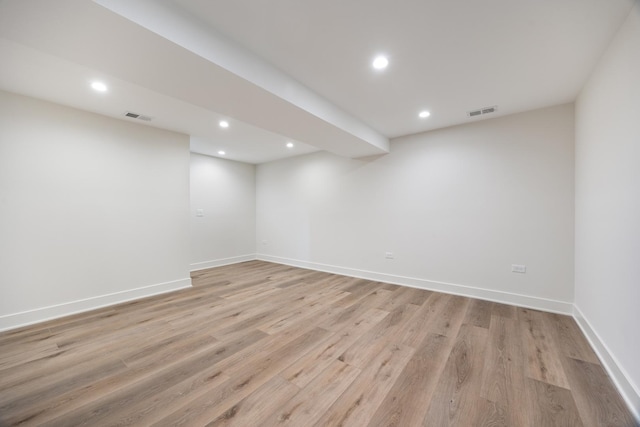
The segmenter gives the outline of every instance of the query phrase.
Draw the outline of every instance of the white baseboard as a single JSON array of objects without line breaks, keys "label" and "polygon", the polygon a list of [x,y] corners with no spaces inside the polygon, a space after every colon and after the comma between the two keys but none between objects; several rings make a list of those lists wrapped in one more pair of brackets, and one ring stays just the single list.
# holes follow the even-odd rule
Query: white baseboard
[{"label": "white baseboard", "polygon": [[92,310],[120,303],[165,293],[181,289],[187,288],[191,286],[191,278],[187,278],[108,294],[40,308],[2,316],[0,316],[0,331],[3,331],[33,324],[66,316]]},{"label": "white baseboard", "polygon": [[573,304],[568,302],[554,300],[512,293],[484,289],[476,287],[416,278],[388,274],[312,262],[292,259],[262,254],[257,254],[256,259],[304,268],[371,280],[452,294],[497,302],[556,313],[573,315]]},{"label": "white baseboard", "polygon": [[256,254],[247,254],[249,255],[244,255],[220,259],[201,262],[194,263],[190,264],[190,268],[192,272],[206,269],[228,265],[243,262],[249,261],[256,260]]},{"label": "white baseboard", "polygon": [[577,323],[601,361],[601,363],[607,372],[630,409],[638,425],[640,425],[640,389],[629,380],[630,377],[618,362],[616,358],[606,345],[578,307],[574,303],[574,311],[573,315]]}]

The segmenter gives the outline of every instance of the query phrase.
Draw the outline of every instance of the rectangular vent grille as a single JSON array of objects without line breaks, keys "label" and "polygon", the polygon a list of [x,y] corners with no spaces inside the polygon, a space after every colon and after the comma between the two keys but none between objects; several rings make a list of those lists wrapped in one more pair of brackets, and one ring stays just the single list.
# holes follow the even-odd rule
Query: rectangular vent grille
[{"label": "rectangular vent grille", "polygon": [[131,112],[127,112],[124,114],[126,118],[127,117],[145,121],[151,121],[152,119],[152,117],[139,114]]},{"label": "rectangular vent grille", "polygon": [[471,111],[467,113],[469,117],[474,117],[492,113],[496,111],[497,111],[497,106],[492,106],[490,107],[486,107],[479,109]]}]

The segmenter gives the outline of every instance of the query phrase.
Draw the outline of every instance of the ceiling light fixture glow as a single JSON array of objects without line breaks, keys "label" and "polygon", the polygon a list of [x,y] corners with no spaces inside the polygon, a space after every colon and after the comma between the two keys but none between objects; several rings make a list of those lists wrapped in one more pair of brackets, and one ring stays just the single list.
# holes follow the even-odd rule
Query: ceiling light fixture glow
[{"label": "ceiling light fixture glow", "polygon": [[217,154],[221,155],[225,155],[226,153],[226,152],[221,150],[217,152],[219,153]]},{"label": "ceiling light fixture glow", "polygon": [[96,82],[91,83],[91,87],[96,91],[101,92],[106,92],[107,90],[107,86],[103,83],[98,81],[94,81]]},{"label": "ceiling light fixture glow", "polygon": [[293,148],[294,146],[295,145],[291,142],[288,142],[286,145],[287,148]]},{"label": "ceiling light fixture glow", "polygon": [[387,58],[387,57],[380,55],[373,60],[372,65],[375,69],[381,70],[386,68],[388,66],[389,62]]},{"label": "ceiling light fixture glow", "polygon": [[222,128],[228,128],[229,126],[229,122],[224,120],[222,120],[219,122],[219,126]]},{"label": "ceiling light fixture glow", "polygon": [[430,116],[430,112],[425,110],[426,111],[422,111],[419,113],[419,117],[422,118],[426,118]]}]

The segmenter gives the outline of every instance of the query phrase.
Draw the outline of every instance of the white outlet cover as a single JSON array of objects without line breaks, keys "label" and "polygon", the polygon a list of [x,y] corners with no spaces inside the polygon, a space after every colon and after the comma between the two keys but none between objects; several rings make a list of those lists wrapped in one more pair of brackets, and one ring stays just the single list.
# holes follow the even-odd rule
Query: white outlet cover
[{"label": "white outlet cover", "polygon": [[524,265],[512,264],[511,269],[512,272],[517,273],[522,273],[522,274],[526,273],[526,266]]},{"label": "white outlet cover", "polygon": [[196,216],[199,217],[203,217],[204,215],[204,210],[202,209],[197,209],[196,212]]}]

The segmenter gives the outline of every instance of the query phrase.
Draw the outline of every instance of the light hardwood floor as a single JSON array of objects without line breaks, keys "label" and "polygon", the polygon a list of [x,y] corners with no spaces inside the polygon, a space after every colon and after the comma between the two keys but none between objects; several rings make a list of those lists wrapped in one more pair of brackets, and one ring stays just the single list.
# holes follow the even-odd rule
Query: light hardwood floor
[{"label": "light hardwood floor", "polygon": [[0,425],[95,426],[126,425],[249,426],[632,426],[634,421],[591,348],[570,317],[489,302],[256,261],[193,273],[193,288],[114,306],[0,334]]}]

